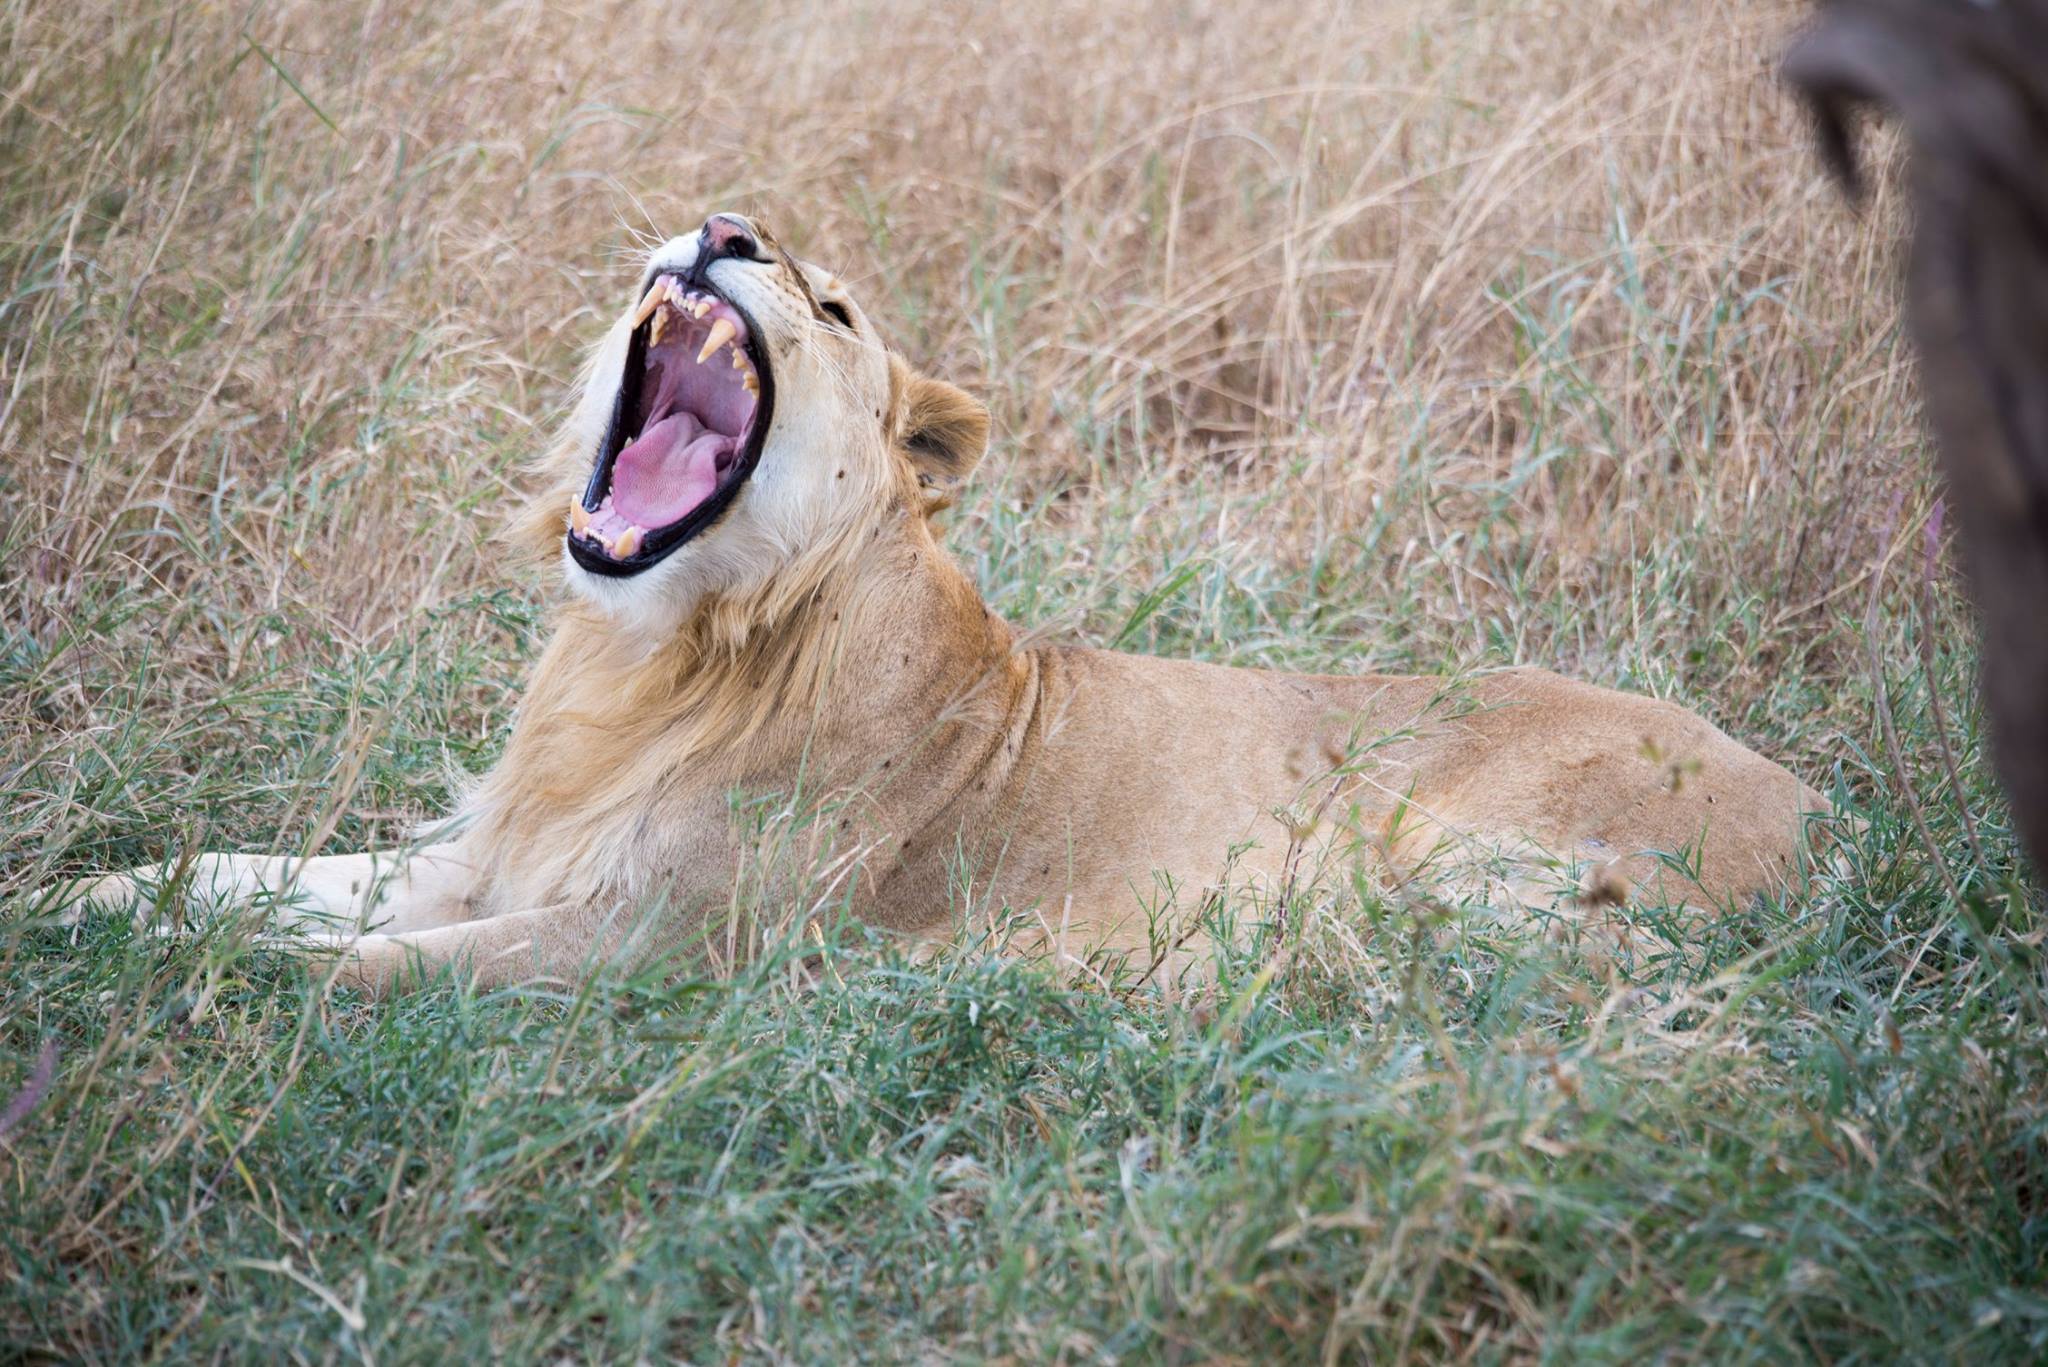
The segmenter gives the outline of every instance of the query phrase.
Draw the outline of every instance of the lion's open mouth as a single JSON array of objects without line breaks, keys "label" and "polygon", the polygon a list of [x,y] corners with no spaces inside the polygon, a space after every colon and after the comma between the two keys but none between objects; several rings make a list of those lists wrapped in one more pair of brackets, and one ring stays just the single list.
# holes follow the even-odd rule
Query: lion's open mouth
[{"label": "lion's open mouth", "polygon": [[644,571],[718,519],[755,467],[772,406],[772,382],[765,356],[744,312],[709,286],[666,274],[657,277],[640,306],[611,422],[586,490],[571,501],[568,549],[579,565],[595,573],[621,577]]}]

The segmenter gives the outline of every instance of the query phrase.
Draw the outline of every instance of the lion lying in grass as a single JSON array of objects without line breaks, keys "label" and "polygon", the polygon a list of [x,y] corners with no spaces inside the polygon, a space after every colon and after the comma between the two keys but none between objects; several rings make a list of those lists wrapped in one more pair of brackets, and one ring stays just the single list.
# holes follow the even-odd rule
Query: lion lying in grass
[{"label": "lion lying in grass", "polygon": [[[839,281],[783,252],[762,228],[729,215],[654,251],[637,295],[600,345],[549,473],[559,481],[522,524],[561,551],[573,596],[539,662],[502,758],[465,800],[451,842],[418,849],[294,860],[231,854],[198,856],[183,887],[194,901],[265,898],[343,929],[349,979],[381,990],[408,966],[457,965],[488,983],[574,976],[601,958],[662,953],[726,917],[742,852],[729,795],[802,790],[831,799],[835,848],[862,851],[851,902],[868,921],[924,939],[952,931],[965,899],[1029,911],[1060,951],[1144,950],[1222,884],[1268,898],[1309,844],[1358,840],[1394,879],[1447,857],[1492,870],[1511,899],[1617,903],[1635,893],[1710,909],[1777,888],[1797,873],[1804,818],[1826,804],[1790,774],[1681,708],[1527,670],[1445,679],[1283,675],[1019,640],[940,547],[931,522],[983,455],[989,420],[980,403],[891,355]],[[102,904],[131,898],[168,869],[98,879],[86,895]]]}]

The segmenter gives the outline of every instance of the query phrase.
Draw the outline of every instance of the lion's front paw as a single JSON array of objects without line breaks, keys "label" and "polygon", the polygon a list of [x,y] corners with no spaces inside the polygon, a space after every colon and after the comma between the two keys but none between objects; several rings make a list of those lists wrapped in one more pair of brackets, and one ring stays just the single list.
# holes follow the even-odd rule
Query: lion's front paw
[{"label": "lion's front paw", "polygon": [[334,981],[379,998],[388,997],[431,978],[439,965],[417,945],[409,943],[405,937],[371,933],[335,944],[330,952],[341,961]]},{"label": "lion's front paw", "polygon": [[338,984],[357,989],[375,997],[389,996],[406,963],[405,949],[391,937],[379,934],[366,934],[355,938],[335,943],[331,948],[319,951],[323,957],[340,960],[333,979]]},{"label": "lion's front paw", "polygon": [[76,925],[91,913],[110,914],[133,910],[139,918],[147,914],[151,901],[131,874],[103,874],[84,876],[46,885],[30,895],[27,904],[34,912],[55,912],[59,925]]}]

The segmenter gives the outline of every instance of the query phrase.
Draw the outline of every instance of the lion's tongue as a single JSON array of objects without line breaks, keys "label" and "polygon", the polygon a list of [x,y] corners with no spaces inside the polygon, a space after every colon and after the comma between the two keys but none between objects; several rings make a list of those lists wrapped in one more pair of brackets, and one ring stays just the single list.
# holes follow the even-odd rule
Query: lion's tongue
[{"label": "lion's tongue", "polygon": [[653,424],[616,458],[612,482],[613,508],[642,528],[659,528],[677,522],[708,498],[718,484],[718,458],[735,444],[735,439],[705,428],[695,415],[685,410]]}]

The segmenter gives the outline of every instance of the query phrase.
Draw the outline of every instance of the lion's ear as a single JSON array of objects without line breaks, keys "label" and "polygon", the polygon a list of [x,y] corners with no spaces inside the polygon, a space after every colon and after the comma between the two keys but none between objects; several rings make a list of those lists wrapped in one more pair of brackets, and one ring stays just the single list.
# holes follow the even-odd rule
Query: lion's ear
[{"label": "lion's ear", "polygon": [[891,356],[891,380],[895,398],[892,436],[914,467],[929,512],[947,506],[987,449],[991,419],[985,406],[961,389],[915,372],[898,358]]}]

